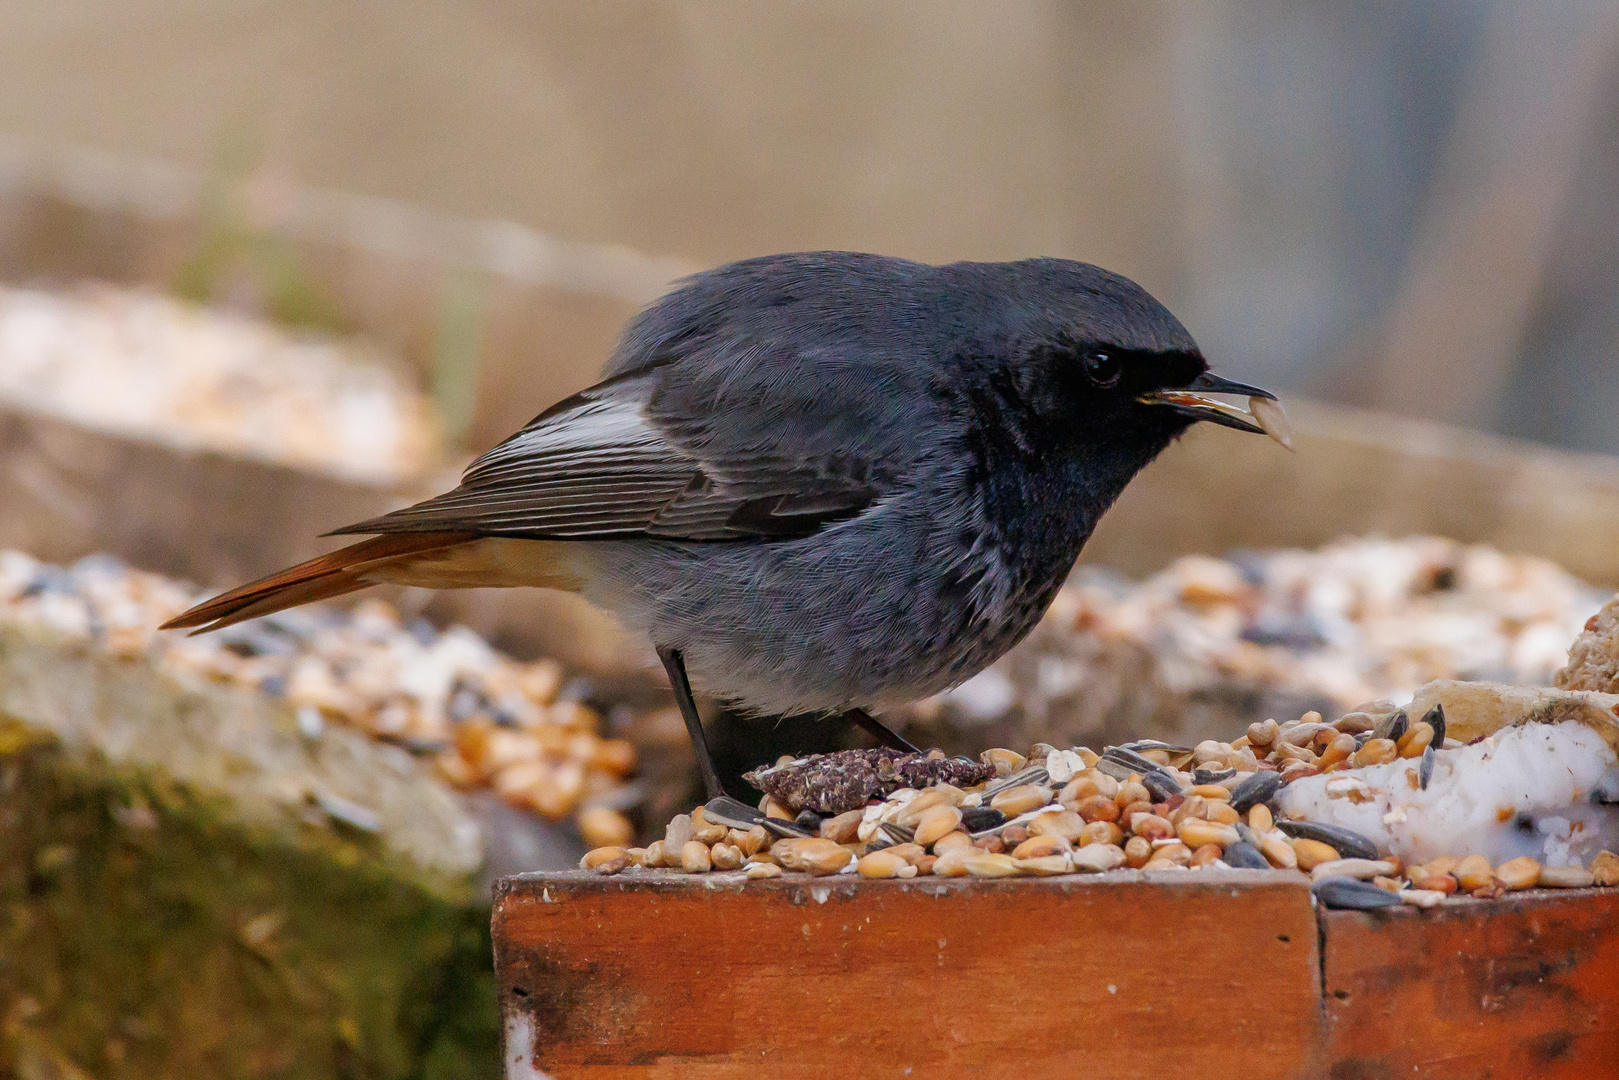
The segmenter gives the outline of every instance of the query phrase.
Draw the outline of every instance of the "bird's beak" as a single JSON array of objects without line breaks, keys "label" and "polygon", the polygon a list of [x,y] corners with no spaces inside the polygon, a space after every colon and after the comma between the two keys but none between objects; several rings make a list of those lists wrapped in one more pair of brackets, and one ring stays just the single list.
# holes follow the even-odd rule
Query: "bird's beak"
[{"label": "bird's beak", "polygon": [[[1151,391],[1137,398],[1142,403],[1168,406],[1180,414],[1198,421],[1207,421],[1248,432],[1266,434],[1288,449],[1292,449],[1292,431],[1273,393],[1260,388],[1225,379],[1206,371],[1185,387]],[[1248,399],[1249,409],[1214,398],[1210,394],[1240,396]]]}]

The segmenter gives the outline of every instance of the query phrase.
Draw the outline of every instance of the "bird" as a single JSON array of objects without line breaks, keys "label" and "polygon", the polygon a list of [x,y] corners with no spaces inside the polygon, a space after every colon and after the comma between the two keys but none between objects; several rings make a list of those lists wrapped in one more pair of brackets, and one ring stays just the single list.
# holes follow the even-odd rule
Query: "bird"
[{"label": "bird", "polygon": [[[699,690],[753,715],[838,715],[899,751],[917,750],[872,715],[956,687],[998,659],[1037,625],[1101,517],[1136,474],[1197,421],[1289,440],[1273,393],[1214,375],[1188,330],[1138,283],[1092,264],[1055,258],[936,265],[872,254],[827,251],[773,255],[733,262],[689,277],[629,321],[599,382],[559,402],[469,465],[454,490],[327,534],[367,538],[203,602],[163,625],[200,632],[383,583],[438,588],[535,586],[577,592],[649,638],[669,678],[709,799],[723,798],[693,694]],[[1252,413],[1212,395],[1248,397]]]}]

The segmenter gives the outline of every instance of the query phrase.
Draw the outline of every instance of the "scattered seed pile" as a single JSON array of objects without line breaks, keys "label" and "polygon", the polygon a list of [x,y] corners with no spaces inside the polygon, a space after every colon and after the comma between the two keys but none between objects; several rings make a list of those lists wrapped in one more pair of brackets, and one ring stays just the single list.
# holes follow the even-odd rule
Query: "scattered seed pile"
[{"label": "scattered seed pile", "polygon": [[152,292],[86,285],[64,293],[0,287],[0,396],[18,405],[103,428],[186,446],[222,450],[379,483],[394,483],[418,477],[438,463],[443,448],[426,398],[383,356],[352,343],[294,336],[261,321],[189,305]]},{"label": "scattered seed pile", "polygon": [[1321,902],[1333,907],[1435,906],[1456,893],[1488,899],[1516,889],[1619,885],[1619,856],[1604,849],[1586,865],[1546,865],[1525,856],[1494,865],[1480,854],[1445,855],[1415,866],[1380,851],[1370,838],[1341,826],[1278,816],[1278,793],[1297,780],[1406,760],[1425,785],[1438,755],[1460,752],[1463,744],[1447,737],[1444,709],[1435,707],[1415,721],[1386,701],[1373,701],[1328,724],[1315,712],[1284,724],[1266,719],[1232,742],[1208,740],[1188,749],[1148,740],[1095,751],[1038,744],[1025,756],[1003,748],[986,751],[979,762],[994,778],[970,784],[974,763],[938,753],[889,757],[894,774],[931,765],[931,776],[957,775],[964,783],[892,788],[856,805],[815,807],[815,793],[831,791],[844,800],[860,788],[826,785],[823,779],[845,767],[861,775],[870,770],[867,750],[781,761],[751,776],[767,792],[756,810],[726,797],[671,820],[662,839],[642,849],[610,844],[588,852],[580,866],[606,875],[628,870],[739,871],[748,876],[856,874],[869,878],[1046,876],[1130,868],[1148,871],[1194,871],[1208,866],[1306,871]]},{"label": "scattered seed pile", "polygon": [[93,643],[115,656],[144,660],[178,677],[198,677],[232,684],[290,702],[306,735],[316,739],[326,722],[344,723],[430,759],[442,775],[462,789],[491,788],[509,803],[557,820],[576,817],[588,844],[626,843],[634,832],[621,811],[636,800],[623,781],[637,766],[631,744],[600,736],[601,718],[584,704],[560,698],[565,672],[555,661],[520,663],[500,655],[472,631],[459,627],[440,632],[421,620],[407,626],[391,606],[373,599],[348,610],[324,607],[294,609],[195,638],[154,628],[199,599],[192,587],[155,574],[133,571],[109,556],[93,556],[67,568],[40,562],[17,551],[0,551],[0,623],[44,628]]},{"label": "scattered seed pile", "polygon": [[[1012,743],[1122,741],[1138,732],[1177,733],[1186,743],[1235,729],[1255,716],[1289,716],[1313,709],[1335,716],[1368,699],[1407,700],[1417,687],[1437,678],[1546,685],[1563,662],[1568,644],[1605,598],[1550,562],[1430,537],[1403,539],[1349,538],[1314,551],[1290,550],[1237,554],[1228,559],[1188,556],[1146,581],[1130,582],[1096,568],[1082,568],[1064,589],[1032,636],[988,671],[925,707],[918,718],[945,720],[948,726],[928,732],[948,744],[982,745],[986,736]],[[976,738],[950,738],[957,729],[983,732]]]},{"label": "scattered seed pile", "polygon": [[1610,694],[1619,693],[1619,596],[1615,596],[1587,620],[1582,631],[1569,650],[1568,663],[1556,673],[1554,681],[1558,689],[1579,690]]}]

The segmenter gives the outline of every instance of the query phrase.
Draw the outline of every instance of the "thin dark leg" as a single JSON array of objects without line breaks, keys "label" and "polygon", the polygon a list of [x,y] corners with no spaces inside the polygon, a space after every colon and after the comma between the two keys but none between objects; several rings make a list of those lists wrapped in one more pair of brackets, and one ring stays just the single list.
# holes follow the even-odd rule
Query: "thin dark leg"
[{"label": "thin dark leg", "polygon": [[918,748],[863,710],[853,709],[845,713],[843,718],[876,738],[881,745],[909,753],[921,753]]},{"label": "thin dark leg", "polygon": [[725,795],[710,754],[681,654],[678,650],[659,646],[657,651],[669,677],[678,707],[684,720],[702,778],[708,801]]}]

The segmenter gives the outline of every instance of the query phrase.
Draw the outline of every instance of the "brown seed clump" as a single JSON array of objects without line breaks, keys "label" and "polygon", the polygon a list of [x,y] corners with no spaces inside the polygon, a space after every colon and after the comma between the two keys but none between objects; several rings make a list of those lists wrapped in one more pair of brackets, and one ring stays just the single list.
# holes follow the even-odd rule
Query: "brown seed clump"
[{"label": "brown seed clump", "polygon": [[746,773],[743,778],[796,813],[807,808],[818,813],[836,815],[861,808],[872,799],[880,799],[901,788],[921,789],[942,783],[964,788],[980,784],[995,776],[995,767],[959,758],[940,758],[918,753],[904,753],[886,747],[808,756]]}]

